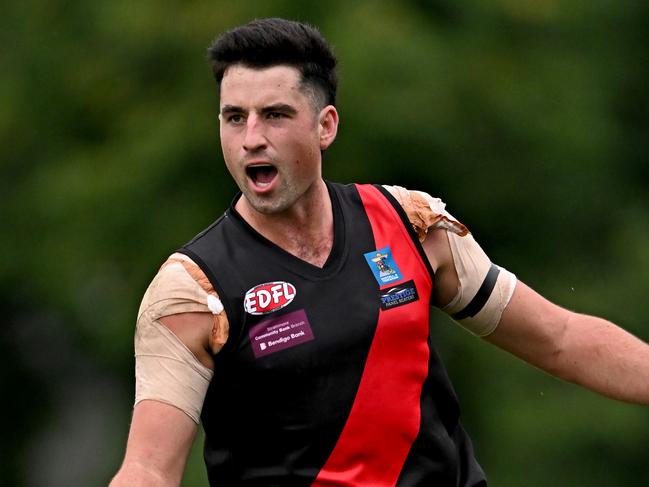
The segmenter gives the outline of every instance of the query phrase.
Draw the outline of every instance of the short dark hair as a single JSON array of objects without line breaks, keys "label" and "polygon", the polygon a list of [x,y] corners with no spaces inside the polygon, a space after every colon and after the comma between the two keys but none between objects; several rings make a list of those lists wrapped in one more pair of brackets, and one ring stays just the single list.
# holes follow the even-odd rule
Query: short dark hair
[{"label": "short dark hair", "polygon": [[220,87],[226,69],[231,65],[238,64],[254,68],[265,68],[277,65],[288,65],[297,69],[301,74],[302,87],[310,88],[316,105],[320,108],[328,104],[335,105],[337,82],[336,59],[329,44],[315,27],[304,23],[278,18],[268,18],[255,20],[221,34],[208,49],[208,56],[217,85]]}]

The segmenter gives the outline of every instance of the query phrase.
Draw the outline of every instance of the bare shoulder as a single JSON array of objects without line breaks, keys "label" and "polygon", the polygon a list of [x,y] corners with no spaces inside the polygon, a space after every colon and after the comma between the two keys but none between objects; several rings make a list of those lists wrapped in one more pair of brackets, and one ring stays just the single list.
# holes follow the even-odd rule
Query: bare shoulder
[{"label": "bare shoulder", "polygon": [[138,320],[158,321],[176,336],[194,355],[206,367],[213,369],[213,354],[218,353],[228,338],[228,320],[218,295],[207,277],[197,264],[183,254],[175,253],[170,256],[162,266],[145,295]]},{"label": "bare shoulder", "polygon": [[214,319],[212,313],[202,312],[187,312],[174,314],[161,317],[159,321],[175,335],[196,357],[203,365],[211,369],[214,367],[210,344],[214,325]]},{"label": "bare shoulder", "polygon": [[445,307],[456,296],[459,286],[459,278],[455,267],[447,233],[444,229],[439,228],[429,230],[422,244],[424,251],[429,262],[435,273],[433,295],[434,304],[439,307]]}]

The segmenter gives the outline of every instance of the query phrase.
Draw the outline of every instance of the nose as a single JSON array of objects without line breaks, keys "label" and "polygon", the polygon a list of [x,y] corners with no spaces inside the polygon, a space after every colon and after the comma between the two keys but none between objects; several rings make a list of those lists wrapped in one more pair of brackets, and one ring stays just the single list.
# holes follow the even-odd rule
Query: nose
[{"label": "nose", "polygon": [[244,150],[252,152],[265,148],[267,143],[265,135],[263,123],[256,114],[251,114],[246,121],[245,136],[244,134],[243,146]]}]

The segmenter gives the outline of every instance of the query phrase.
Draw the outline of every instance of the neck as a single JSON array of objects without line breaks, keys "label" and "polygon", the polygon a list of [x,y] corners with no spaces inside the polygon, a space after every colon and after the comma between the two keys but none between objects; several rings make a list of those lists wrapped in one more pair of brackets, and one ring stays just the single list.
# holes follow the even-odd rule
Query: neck
[{"label": "neck", "polygon": [[291,254],[317,267],[322,267],[326,261],[332,249],[334,236],[333,227],[333,209],[326,185],[323,180],[319,180],[297,203],[285,211],[278,213],[266,214],[257,211],[248,204],[243,195],[234,206],[240,214],[256,231],[275,244]]}]

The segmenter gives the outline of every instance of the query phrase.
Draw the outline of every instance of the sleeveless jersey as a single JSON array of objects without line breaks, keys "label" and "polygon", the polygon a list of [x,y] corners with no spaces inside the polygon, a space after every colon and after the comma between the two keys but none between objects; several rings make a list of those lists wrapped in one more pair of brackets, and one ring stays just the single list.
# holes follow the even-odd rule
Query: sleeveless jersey
[{"label": "sleeveless jersey", "polygon": [[245,222],[232,205],[223,216],[181,249],[201,267],[221,297],[230,325],[230,338],[215,359],[215,372],[204,402],[201,418],[205,432],[204,456],[211,485],[380,487],[385,486],[486,486],[483,472],[475,460],[469,438],[459,423],[458,402],[442,363],[432,348],[428,317],[434,274],[399,202],[380,186],[327,184],[334,214],[334,243],[329,257],[322,269],[293,256],[263,237]]}]

